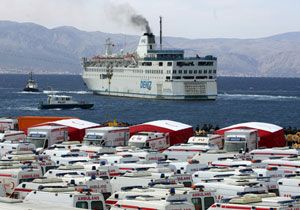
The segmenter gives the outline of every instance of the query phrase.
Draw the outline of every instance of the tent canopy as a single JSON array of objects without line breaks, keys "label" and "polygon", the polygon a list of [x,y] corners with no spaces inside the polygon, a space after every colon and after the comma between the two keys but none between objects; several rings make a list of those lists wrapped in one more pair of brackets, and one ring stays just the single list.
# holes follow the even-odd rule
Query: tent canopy
[{"label": "tent canopy", "polygon": [[192,128],[192,126],[178,122],[169,120],[156,120],[158,121],[153,121],[141,124],[144,125],[150,125],[160,127],[174,131],[183,130],[183,129]]},{"label": "tent canopy", "polygon": [[226,127],[216,131],[217,134],[224,135],[224,132],[227,131],[235,129],[254,129],[258,131],[258,135],[260,138],[258,145],[260,147],[265,147],[269,148],[276,147],[281,147],[286,146],[286,140],[284,135],[284,131],[282,127],[272,124],[260,122],[245,122],[247,123],[242,123],[233,125],[228,127]]},{"label": "tent canopy", "polygon": [[193,130],[192,126],[178,122],[169,120],[156,120],[158,121],[154,121],[143,123],[144,124],[135,125],[130,127],[130,135],[133,135],[139,132],[144,132],[142,131],[151,132],[156,132],[169,133],[170,139],[170,144],[172,145],[180,143],[186,143],[189,138],[189,137],[193,136]]},{"label": "tent canopy", "polygon": [[61,125],[78,129],[86,129],[88,128],[100,126],[100,124],[98,124],[91,122],[79,119],[73,118],[75,119],[65,119],[52,122],[51,121],[51,125],[53,123],[54,124]]},{"label": "tent canopy", "polygon": [[98,124],[83,120],[74,118],[70,119],[66,119],[50,122],[44,123],[39,125],[58,125],[67,126],[68,128],[68,134],[71,141],[82,141],[85,135],[85,130],[89,128],[92,128],[100,126],[100,124]]},{"label": "tent canopy", "polygon": [[248,122],[244,123],[237,124],[227,127],[220,129],[221,130],[226,130],[238,128],[251,128],[259,130],[264,130],[272,133],[283,129],[282,127],[272,124],[268,123],[258,122]]}]

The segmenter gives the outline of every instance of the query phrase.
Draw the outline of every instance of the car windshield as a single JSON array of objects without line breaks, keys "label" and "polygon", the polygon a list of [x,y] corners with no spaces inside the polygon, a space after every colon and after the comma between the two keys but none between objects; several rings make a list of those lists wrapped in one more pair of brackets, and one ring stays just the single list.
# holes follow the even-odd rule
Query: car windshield
[{"label": "car windshield", "polygon": [[43,148],[44,146],[45,139],[30,139],[30,142],[36,146],[36,148]]},{"label": "car windshield", "polygon": [[145,147],[145,143],[143,142],[129,142],[129,146],[134,146],[138,148],[144,148]]},{"label": "car windshield", "polygon": [[100,146],[104,143],[103,142],[102,140],[90,140],[86,139],[83,141],[83,145],[89,146],[93,145],[94,146]]},{"label": "car windshield", "polygon": [[101,135],[88,134],[86,137],[88,139],[101,139],[104,137]]},{"label": "car windshield", "polygon": [[239,152],[241,150],[245,151],[246,147],[246,143],[244,142],[226,142],[225,145],[225,151],[230,152]]}]

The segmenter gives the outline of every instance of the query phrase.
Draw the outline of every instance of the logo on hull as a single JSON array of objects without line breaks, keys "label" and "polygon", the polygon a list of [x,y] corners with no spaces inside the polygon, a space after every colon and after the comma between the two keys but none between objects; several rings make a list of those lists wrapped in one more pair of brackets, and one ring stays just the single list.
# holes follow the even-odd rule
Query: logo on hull
[{"label": "logo on hull", "polygon": [[142,89],[146,89],[151,90],[152,85],[152,81],[146,81],[142,80],[140,83],[140,88]]}]

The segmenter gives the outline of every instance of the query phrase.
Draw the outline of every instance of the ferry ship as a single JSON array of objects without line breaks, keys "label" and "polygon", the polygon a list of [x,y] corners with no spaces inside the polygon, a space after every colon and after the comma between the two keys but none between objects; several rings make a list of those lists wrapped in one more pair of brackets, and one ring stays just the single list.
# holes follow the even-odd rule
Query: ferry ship
[{"label": "ferry ship", "polygon": [[203,57],[196,56],[194,57],[184,57],[184,50],[178,50],[162,49],[162,43],[160,40],[160,47],[157,47],[153,33],[149,32],[143,34],[140,39],[135,53],[128,53],[112,54],[113,45],[109,39],[106,40],[106,51],[105,55],[88,58],[82,58],[83,72],[82,77],[88,88],[96,94],[104,95],[162,99],[192,99],[215,100],[217,96],[217,58],[211,55]]}]

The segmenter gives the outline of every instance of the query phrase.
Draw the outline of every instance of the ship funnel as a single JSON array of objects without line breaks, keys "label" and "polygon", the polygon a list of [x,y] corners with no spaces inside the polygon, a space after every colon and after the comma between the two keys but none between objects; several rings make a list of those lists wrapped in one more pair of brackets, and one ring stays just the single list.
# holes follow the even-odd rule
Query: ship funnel
[{"label": "ship funnel", "polygon": [[156,48],[155,37],[153,33],[144,33],[142,37],[141,37],[136,51],[137,53],[140,58],[144,58],[147,54],[149,50],[155,50]]},{"label": "ship funnel", "polygon": [[107,56],[111,56],[112,54],[112,49],[114,46],[114,44],[112,43],[110,38],[108,38],[107,40],[106,38],[105,49],[105,55]]}]

